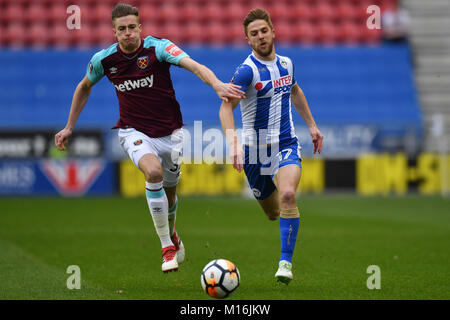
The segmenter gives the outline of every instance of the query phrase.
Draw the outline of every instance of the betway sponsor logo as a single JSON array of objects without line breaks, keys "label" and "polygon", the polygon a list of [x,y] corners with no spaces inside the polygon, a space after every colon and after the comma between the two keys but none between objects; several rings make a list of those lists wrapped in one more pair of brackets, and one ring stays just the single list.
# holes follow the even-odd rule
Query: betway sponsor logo
[{"label": "betway sponsor logo", "polygon": [[133,80],[127,80],[120,84],[116,85],[115,86],[117,90],[121,92],[130,91],[134,89],[149,87],[153,87],[153,75],[149,76],[151,77],[146,77],[141,79]]}]

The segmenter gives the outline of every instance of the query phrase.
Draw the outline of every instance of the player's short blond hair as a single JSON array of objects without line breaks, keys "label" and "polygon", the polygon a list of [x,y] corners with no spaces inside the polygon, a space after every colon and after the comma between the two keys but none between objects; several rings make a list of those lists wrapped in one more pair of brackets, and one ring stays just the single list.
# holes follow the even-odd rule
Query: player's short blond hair
[{"label": "player's short blond hair", "polygon": [[254,21],[257,20],[264,20],[268,23],[269,27],[273,30],[273,25],[271,20],[270,15],[266,10],[259,8],[255,8],[257,9],[252,9],[247,15],[244,20],[243,24],[246,37],[248,31],[247,29],[249,24]]},{"label": "player's short blond hair", "polygon": [[118,3],[112,10],[112,22],[114,26],[114,19],[130,15],[135,15],[138,19],[138,23],[139,21],[139,13],[137,8],[128,4],[122,3]]}]

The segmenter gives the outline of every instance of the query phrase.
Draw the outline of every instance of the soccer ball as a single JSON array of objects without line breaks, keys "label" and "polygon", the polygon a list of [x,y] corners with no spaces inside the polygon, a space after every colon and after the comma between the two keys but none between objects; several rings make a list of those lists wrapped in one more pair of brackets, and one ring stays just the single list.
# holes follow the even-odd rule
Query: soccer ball
[{"label": "soccer ball", "polygon": [[240,283],[240,274],[236,266],[231,261],[224,259],[217,259],[208,263],[204,268],[201,274],[201,284],[205,292],[210,296],[214,298],[225,298],[232,294],[238,287]]}]

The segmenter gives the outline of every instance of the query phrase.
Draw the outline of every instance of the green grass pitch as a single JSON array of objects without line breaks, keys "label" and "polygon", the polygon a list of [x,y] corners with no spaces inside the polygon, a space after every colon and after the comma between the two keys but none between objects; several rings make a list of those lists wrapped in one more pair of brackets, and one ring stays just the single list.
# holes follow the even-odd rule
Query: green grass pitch
[{"label": "green grass pitch", "polygon": [[[256,201],[237,198],[180,198],[177,219],[177,228],[186,248],[186,260],[177,272],[166,274],[161,273],[161,251],[145,199],[101,198],[65,199],[59,198],[0,198],[0,299],[211,299],[201,290],[200,273],[205,264],[214,258],[225,258],[235,262],[241,273],[241,285],[229,299],[299,300],[304,299],[450,299],[450,201],[437,197],[408,196],[404,197],[361,197],[349,195],[300,196],[301,225],[294,255],[294,279],[288,286],[275,282],[274,277],[279,256],[279,224],[266,219]],[[67,268],[72,264],[81,268],[81,290],[70,290],[66,288]],[[381,271],[381,289],[369,290],[366,285],[369,265],[378,265]]]}]

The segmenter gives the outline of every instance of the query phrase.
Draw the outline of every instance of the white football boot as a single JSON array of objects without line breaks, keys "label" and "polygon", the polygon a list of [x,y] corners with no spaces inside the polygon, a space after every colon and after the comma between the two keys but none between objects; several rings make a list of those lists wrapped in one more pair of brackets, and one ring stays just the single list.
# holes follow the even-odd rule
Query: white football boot
[{"label": "white football boot", "polygon": [[177,252],[177,260],[178,264],[180,264],[184,261],[185,257],[185,249],[183,243],[179,237],[178,236],[176,231],[174,231],[174,233],[172,237],[171,238],[172,242],[174,245]]},{"label": "white football boot", "polygon": [[282,259],[279,263],[279,267],[275,275],[275,277],[279,283],[280,282],[287,284],[293,279],[293,275],[291,270],[292,268],[292,263],[288,261]]},{"label": "white football boot", "polygon": [[172,271],[178,271],[177,252],[174,246],[170,246],[162,249],[163,254],[163,258],[162,271],[165,273]]}]

